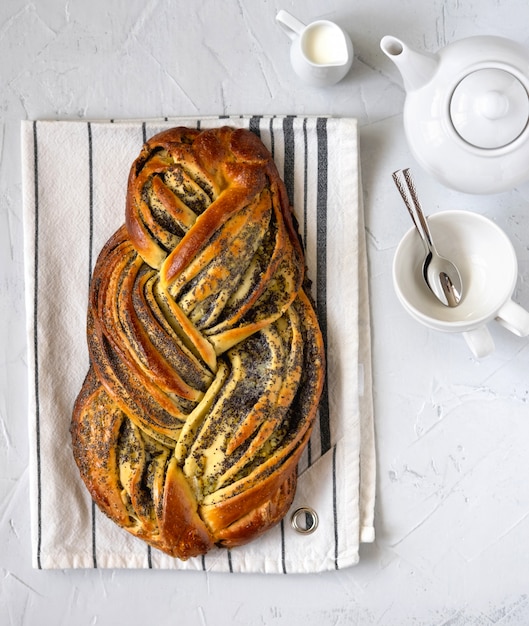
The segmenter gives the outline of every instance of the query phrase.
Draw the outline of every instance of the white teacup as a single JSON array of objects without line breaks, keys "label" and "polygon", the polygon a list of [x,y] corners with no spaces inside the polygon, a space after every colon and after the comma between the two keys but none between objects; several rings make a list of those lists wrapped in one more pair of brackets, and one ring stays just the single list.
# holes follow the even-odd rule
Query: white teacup
[{"label": "white teacup", "polygon": [[292,67],[299,77],[309,84],[322,87],[337,83],[348,73],[353,61],[353,47],[349,36],[336,23],[326,20],[319,20],[306,25],[301,22],[285,10],[280,10],[275,18],[292,41],[290,56]]},{"label": "white teacup", "polygon": [[517,279],[518,266],[515,251],[507,235],[492,221],[477,213],[453,210],[433,214],[428,219],[433,239],[440,254],[453,261],[461,273],[463,288],[463,298],[457,307],[448,307],[439,302],[427,286],[422,275],[422,266],[425,255],[424,245],[414,227],[409,230],[398,245],[393,261],[393,280],[396,293],[403,306],[416,320],[433,329],[445,332],[462,332],[474,356],[481,358],[494,351],[494,342],[487,327],[490,321],[495,320],[515,334],[522,337],[529,335],[529,312],[513,301],[512,297]]}]

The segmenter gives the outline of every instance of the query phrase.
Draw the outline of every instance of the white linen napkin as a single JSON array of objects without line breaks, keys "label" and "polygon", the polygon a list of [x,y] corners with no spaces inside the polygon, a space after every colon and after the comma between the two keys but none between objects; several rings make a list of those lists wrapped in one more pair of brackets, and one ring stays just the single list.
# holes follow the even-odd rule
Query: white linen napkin
[{"label": "white linen napkin", "polygon": [[[33,566],[39,568],[156,568],[201,570],[224,572],[307,573],[344,568],[358,563],[360,542],[374,541],[375,457],[371,387],[370,332],[366,256],[358,156],[357,124],[354,119],[287,116],[243,116],[235,117],[179,118],[151,121],[23,121],[21,127],[29,385],[30,491]],[[123,223],[128,171],[146,138],[176,124],[204,128],[223,125],[251,128],[271,151],[287,187],[305,245],[308,268],[327,349],[327,381],[318,418],[310,443],[300,462],[298,487],[293,507],[283,522],[249,545],[230,550],[216,549],[206,555],[182,562],[153,549],[116,526],[95,507],[83,485],[72,455],[69,428],[73,404],[89,366],[85,330],[89,278],[99,251],[111,234]],[[300,534],[291,523],[291,513],[306,505],[317,513],[319,524],[312,534]]]}]

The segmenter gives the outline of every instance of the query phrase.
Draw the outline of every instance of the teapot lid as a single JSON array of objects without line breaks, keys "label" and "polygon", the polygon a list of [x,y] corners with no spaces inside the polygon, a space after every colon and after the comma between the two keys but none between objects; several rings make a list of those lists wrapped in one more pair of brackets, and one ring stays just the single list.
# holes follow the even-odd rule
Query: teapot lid
[{"label": "teapot lid", "polygon": [[520,80],[511,72],[497,68],[487,68],[473,71],[462,79],[455,88],[450,101],[450,115],[453,126],[461,138],[473,146],[482,149],[497,149],[508,145],[518,138],[529,122],[529,94]]}]

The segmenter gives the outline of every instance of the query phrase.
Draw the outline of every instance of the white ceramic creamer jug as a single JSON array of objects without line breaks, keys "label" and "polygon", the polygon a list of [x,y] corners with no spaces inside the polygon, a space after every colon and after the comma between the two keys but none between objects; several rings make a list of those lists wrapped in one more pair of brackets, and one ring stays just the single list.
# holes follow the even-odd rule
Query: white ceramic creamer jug
[{"label": "white ceramic creamer jug", "polygon": [[346,75],[352,65],[353,57],[353,47],[349,36],[336,23],[326,20],[318,20],[306,25],[301,22],[285,10],[280,10],[275,18],[292,41],[290,52],[290,56],[292,67],[299,77],[309,84],[322,87],[337,83]]},{"label": "white ceramic creamer jug", "polygon": [[475,36],[452,43],[434,54],[418,52],[394,36],[385,36],[381,41],[381,49],[396,65],[402,76],[407,95],[404,108],[404,126],[410,149],[420,165],[444,184],[457,190],[470,193],[494,193],[508,190],[529,179],[529,51],[516,42],[497,36]]}]

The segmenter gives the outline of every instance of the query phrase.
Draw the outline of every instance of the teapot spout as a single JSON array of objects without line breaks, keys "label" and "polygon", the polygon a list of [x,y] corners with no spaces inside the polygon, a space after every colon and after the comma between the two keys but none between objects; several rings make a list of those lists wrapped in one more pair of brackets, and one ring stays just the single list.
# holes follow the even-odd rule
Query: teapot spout
[{"label": "teapot spout", "polygon": [[438,56],[426,53],[420,53],[410,48],[398,38],[391,36],[384,36],[380,42],[380,46],[382,50],[395,64],[401,73],[406,91],[408,92],[416,90],[428,83],[437,71],[438,61]]}]

